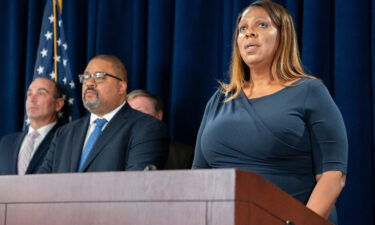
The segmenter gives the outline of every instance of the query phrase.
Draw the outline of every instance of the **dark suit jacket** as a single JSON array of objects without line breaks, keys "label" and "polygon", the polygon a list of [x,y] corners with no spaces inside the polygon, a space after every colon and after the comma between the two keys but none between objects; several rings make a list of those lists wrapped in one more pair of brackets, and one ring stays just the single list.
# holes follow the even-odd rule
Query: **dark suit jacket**
[{"label": "dark suit jacket", "polygon": [[169,154],[165,169],[191,169],[193,160],[194,151],[193,147],[190,146],[179,142],[173,141],[171,141],[169,147]]},{"label": "dark suit jacket", "polygon": [[[11,174],[18,174],[18,167],[17,169],[18,161],[18,155],[24,138],[28,131],[27,129],[24,131],[15,133],[5,136],[0,139],[0,175]],[[56,124],[49,132],[45,137],[37,149],[32,158],[27,169],[26,174],[32,174],[36,173],[43,162],[45,156],[53,136],[59,125],[60,124]]]},{"label": "dark suit jacket", "polygon": [[[151,164],[155,165],[158,169],[164,168],[168,152],[168,137],[165,124],[149,115],[134,110],[126,104],[115,114],[96,142],[80,172],[111,171],[138,170],[143,170],[147,165]],[[54,173],[77,172],[86,135],[89,126],[90,116],[88,115],[60,128],[56,133],[51,143],[49,150],[42,166],[39,171],[41,173]]]}]

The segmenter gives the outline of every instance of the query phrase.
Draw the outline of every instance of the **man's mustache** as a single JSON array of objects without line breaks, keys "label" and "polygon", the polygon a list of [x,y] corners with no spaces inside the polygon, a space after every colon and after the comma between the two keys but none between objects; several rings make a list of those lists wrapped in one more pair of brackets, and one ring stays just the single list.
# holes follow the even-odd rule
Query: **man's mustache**
[{"label": "man's mustache", "polygon": [[98,97],[98,91],[95,89],[90,87],[86,89],[84,93],[84,97],[86,95],[87,91],[93,91]]}]

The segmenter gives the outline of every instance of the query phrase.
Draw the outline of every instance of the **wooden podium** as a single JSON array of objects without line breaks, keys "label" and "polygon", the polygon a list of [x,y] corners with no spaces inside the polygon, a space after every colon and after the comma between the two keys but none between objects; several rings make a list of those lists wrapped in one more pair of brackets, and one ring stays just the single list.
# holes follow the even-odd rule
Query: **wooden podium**
[{"label": "wooden podium", "polygon": [[286,224],[305,225],[329,225],[330,223],[307,208],[302,204],[256,174],[233,169],[211,170],[152,171],[60,174],[14,176],[0,176],[0,225],[129,225],[282,225]]}]

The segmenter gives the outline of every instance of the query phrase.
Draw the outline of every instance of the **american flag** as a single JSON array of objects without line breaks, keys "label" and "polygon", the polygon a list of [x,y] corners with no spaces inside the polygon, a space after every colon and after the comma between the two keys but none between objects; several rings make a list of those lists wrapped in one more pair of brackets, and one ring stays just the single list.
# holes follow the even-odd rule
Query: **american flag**
[{"label": "american flag", "polygon": [[[79,110],[76,86],[76,84],[73,78],[67,52],[69,48],[65,38],[62,19],[61,12],[56,4],[56,1],[52,0],[47,0],[44,12],[36,61],[35,65],[33,78],[40,77],[46,77],[58,82],[62,89],[64,94],[65,104],[64,109],[58,114],[59,120],[67,122],[79,118]],[[54,60],[56,60],[57,66],[57,74],[55,71],[54,64]],[[56,23],[56,37],[54,37],[54,23]],[[54,52],[54,43],[56,43],[56,58]],[[56,6],[55,11],[55,17],[53,9],[54,5]]]}]

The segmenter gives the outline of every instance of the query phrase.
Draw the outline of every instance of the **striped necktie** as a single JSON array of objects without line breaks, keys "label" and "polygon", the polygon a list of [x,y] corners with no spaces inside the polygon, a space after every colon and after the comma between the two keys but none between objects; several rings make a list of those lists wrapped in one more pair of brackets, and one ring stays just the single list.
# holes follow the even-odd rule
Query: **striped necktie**
[{"label": "striped necktie", "polygon": [[25,140],[25,142],[19,153],[18,162],[18,174],[23,175],[26,173],[27,169],[33,155],[34,151],[34,147],[36,138],[39,137],[40,133],[39,135],[38,131],[34,131],[26,135]]}]

